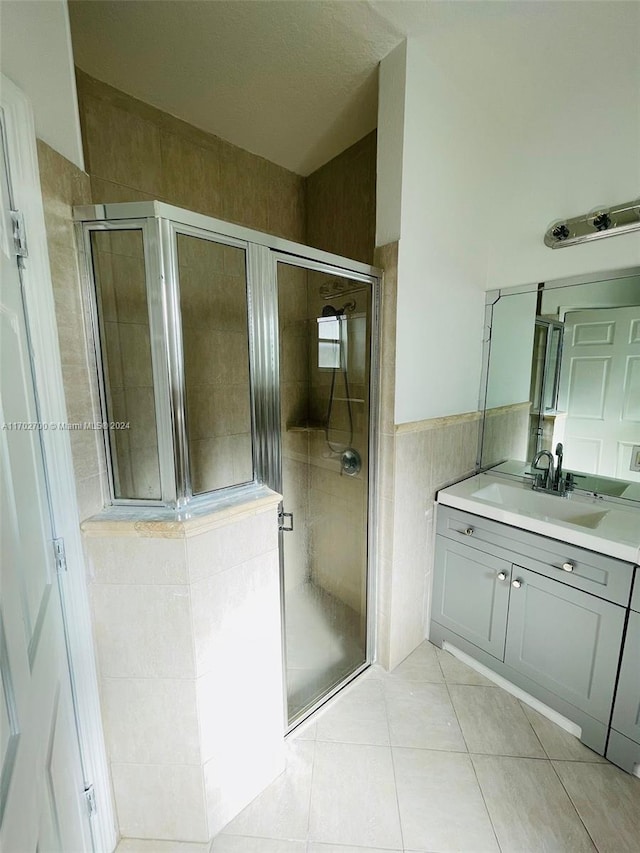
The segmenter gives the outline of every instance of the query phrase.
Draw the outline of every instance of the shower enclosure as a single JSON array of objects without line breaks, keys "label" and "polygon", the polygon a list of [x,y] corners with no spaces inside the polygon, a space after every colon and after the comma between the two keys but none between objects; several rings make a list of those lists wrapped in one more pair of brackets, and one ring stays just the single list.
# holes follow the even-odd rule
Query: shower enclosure
[{"label": "shower enclosure", "polygon": [[158,202],[82,206],[75,211],[90,281],[89,293],[100,386],[113,513],[137,506],[141,514],[204,513],[249,500],[263,484],[282,494],[279,529],[287,714],[290,728],[371,662],[373,643],[374,480],[379,273],[369,266]]}]

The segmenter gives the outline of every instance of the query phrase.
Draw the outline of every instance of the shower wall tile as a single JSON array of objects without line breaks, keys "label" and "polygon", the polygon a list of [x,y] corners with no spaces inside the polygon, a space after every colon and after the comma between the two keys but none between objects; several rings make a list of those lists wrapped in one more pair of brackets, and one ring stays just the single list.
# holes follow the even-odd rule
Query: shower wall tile
[{"label": "shower wall tile", "polygon": [[80,113],[87,170],[91,176],[92,199],[97,203],[156,199],[303,243],[306,225],[305,208],[305,179],[281,167],[188,124],[93,78],[76,68]]},{"label": "shower wall tile", "polygon": [[95,584],[182,585],[188,582],[186,555],[186,546],[192,541],[181,539],[158,539],[145,536],[117,537],[93,537],[87,537],[85,549],[92,578]]},{"label": "shower wall tile", "polygon": [[119,678],[188,678],[195,676],[195,663],[191,627],[189,587],[184,585],[93,584],[91,590],[94,627],[101,676]]},{"label": "shower wall tile", "polygon": [[189,208],[200,212],[221,211],[220,194],[220,143],[213,137],[212,142],[216,147],[206,149],[176,134],[163,131],[160,135],[161,159],[161,194],[163,198],[171,199],[176,205]]},{"label": "shower wall tile", "polygon": [[189,537],[186,541],[189,577],[192,584],[244,563],[254,558],[277,549],[278,537],[278,524],[274,512],[262,512],[257,514],[253,513],[232,523],[215,528],[195,537]]},{"label": "shower wall tile", "polygon": [[[279,611],[280,604],[278,579],[279,563],[277,551],[271,551],[191,585],[191,600],[196,667],[197,675],[203,675],[213,670],[232,679],[249,666],[252,670],[255,665],[254,654],[265,652],[279,629],[280,620]],[[235,666],[242,659],[243,667]],[[281,640],[278,633],[277,644]]]},{"label": "shower wall tile", "polygon": [[101,99],[86,96],[82,98],[81,118],[87,171],[94,176],[139,189],[144,192],[153,193],[160,187],[161,175],[160,134],[156,126]]},{"label": "shower wall tile", "polygon": [[203,772],[199,765],[172,765],[170,771],[167,765],[113,763],[111,767],[120,834],[129,838],[154,839],[169,839],[185,841],[204,842],[209,840]]},{"label": "shower wall tile", "polygon": [[193,679],[119,678],[103,677],[101,681],[101,698],[107,751],[112,762],[126,764],[198,765],[200,761],[200,739],[196,698],[196,683]]},{"label": "shower wall tile", "polygon": [[[88,334],[87,311],[84,301],[80,261],[76,245],[72,211],[72,205],[90,203],[91,191],[88,176],[39,139],[37,147],[49,258],[53,289],[68,420],[73,423],[101,421],[98,399],[95,363]],[[78,501],[79,520],[83,520],[103,507],[103,496],[106,492],[106,463],[102,439],[98,431],[75,430],[69,433]]]},{"label": "shower wall tile", "polygon": [[318,248],[367,263],[372,263],[374,253],[375,237],[376,142],[376,132],[373,131],[364,137],[310,175],[306,181],[307,206],[306,229],[306,239],[309,244]]}]

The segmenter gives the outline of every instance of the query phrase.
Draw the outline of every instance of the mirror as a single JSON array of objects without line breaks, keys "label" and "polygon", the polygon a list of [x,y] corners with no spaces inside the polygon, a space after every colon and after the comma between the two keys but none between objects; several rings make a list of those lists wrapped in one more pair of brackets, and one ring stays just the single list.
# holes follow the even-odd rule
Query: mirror
[{"label": "mirror", "polygon": [[483,387],[485,404],[480,460],[481,468],[519,477],[531,474],[530,463],[537,450],[555,451],[558,442],[564,446],[563,470],[575,473],[576,489],[640,502],[640,269],[635,268],[595,280],[567,280],[488,293],[486,319],[492,330],[486,356]]}]

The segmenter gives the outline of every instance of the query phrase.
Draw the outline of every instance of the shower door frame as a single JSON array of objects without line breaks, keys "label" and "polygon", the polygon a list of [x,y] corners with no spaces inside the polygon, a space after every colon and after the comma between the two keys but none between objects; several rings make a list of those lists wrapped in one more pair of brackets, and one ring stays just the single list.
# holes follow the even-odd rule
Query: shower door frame
[{"label": "shower door frame", "polygon": [[[168,401],[156,401],[163,501],[111,498],[113,515],[138,507],[142,514],[146,508],[171,517],[179,509],[215,510],[217,506],[248,500],[253,492],[265,485],[282,494],[277,267],[281,263],[351,279],[371,286],[371,321],[369,391],[366,594],[367,608],[365,662],[300,715],[292,726],[288,726],[282,530],[279,535],[284,703],[288,733],[375,661],[377,582],[377,474],[379,407],[381,271],[370,265],[159,201],[144,201],[75,206],[73,213],[83,254],[92,329],[98,367],[101,404],[106,404],[102,382],[99,325],[89,239],[91,231],[143,229],[146,278],[154,368],[154,385],[168,391]],[[246,249],[246,269],[254,481],[195,497],[183,506],[176,492],[187,480],[183,468],[187,457],[183,401],[184,372],[179,309],[176,246],[176,233],[211,239]],[[170,441],[175,454],[168,451]]]},{"label": "shower door frame", "polygon": [[[265,428],[256,430],[257,457],[262,463],[256,467],[261,480],[283,496],[282,483],[280,372],[280,349],[278,291],[277,273],[279,264],[287,264],[298,268],[340,277],[371,286],[371,305],[368,384],[369,400],[367,493],[366,572],[366,630],[365,659],[361,665],[322,695],[290,723],[288,713],[285,586],[283,528],[279,529],[279,548],[284,704],[287,735],[334,695],[371,665],[375,658],[376,637],[377,551],[376,545],[377,515],[377,477],[379,398],[378,394],[381,275],[379,270],[345,258],[316,250],[306,254],[287,252],[269,249],[269,258],[262,257],[258,266],[259,297],[264,314],[257,310],[253,311],[254,319],[262,319],[254,329],[257,350],[264,354],[271,350],[268,364],[258,365],[253,377],[255,382],[256,406],[260,405],[263,396],[266,417]],[[256,411],[256,424],[261,423]]]}]

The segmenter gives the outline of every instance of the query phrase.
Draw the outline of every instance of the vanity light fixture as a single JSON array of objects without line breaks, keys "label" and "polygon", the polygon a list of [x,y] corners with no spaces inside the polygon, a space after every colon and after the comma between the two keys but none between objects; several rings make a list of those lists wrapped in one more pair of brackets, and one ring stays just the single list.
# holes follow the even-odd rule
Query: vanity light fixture
[{"label": "vanity light fixture", "polygon": [[640,198],[608,208],[600,208],[587,214],[569,219],[554,222],[547,231],[544,238],[544,244],[553,249],[560,248],[602,238],[630,232],[640,229]]}]

